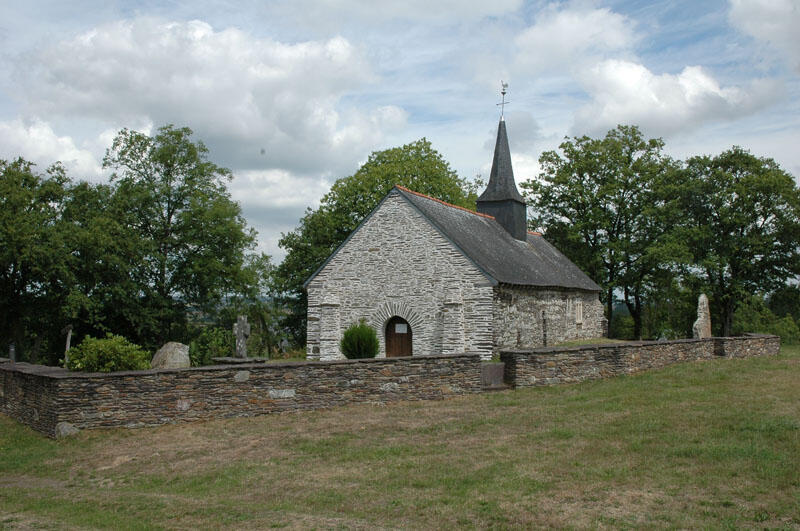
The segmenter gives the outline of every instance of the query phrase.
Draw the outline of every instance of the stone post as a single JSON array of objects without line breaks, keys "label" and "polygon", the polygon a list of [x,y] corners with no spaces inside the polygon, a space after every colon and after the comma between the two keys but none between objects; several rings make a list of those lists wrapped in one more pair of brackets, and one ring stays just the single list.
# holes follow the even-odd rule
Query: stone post
[{"label": "stone post", "polygon": [[339,342],[341,338],[340,319],[340,305],[338,297],[334,295],[326,295],[320,306],[319,336],[320,348],[319,358],[323,360],[340,358]]},{"label": "stone post", "polygon": [[442,354],[448,354],[463,353],[465,349],[464,328],[464,319],[463,302],[460,290],[456,289],[452,289],[447,292],[445,298],[443,308],[443,323]]},{"label": "stone post", "polygon": [[250,334],[251,330],[250,324],[247,321],[247,317],[243,315],[239,315],[236,322],[233,327],[233,330],[235,338],[235,356],[238,358],[247,358],[247,348],[246,341]]}]

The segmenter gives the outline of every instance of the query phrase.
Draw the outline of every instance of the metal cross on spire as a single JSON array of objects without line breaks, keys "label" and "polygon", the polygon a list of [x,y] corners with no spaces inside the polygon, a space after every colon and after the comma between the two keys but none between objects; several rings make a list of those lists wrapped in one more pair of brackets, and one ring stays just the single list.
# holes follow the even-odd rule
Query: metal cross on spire
[{"label": "metal cross on spire", "polygon": [[501,92],[502,98],[501,103],[495,104],[501,107],[501,118],[500,116],[501,121],[504,120],[504,105],[511,103],[504,100],[507,93],[508,83],[506,83],[501,80]]}]

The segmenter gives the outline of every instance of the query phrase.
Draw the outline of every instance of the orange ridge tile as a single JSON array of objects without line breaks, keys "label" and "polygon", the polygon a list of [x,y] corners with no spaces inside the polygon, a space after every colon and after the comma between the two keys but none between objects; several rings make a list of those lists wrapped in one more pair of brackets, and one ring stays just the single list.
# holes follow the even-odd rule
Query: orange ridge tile
[{"label": "orange ridge tile", "polygon": [[446,206],[458,209],[466,212],[472,214],[489,219],[494,220],[494,216],[489,215],[473,211],[461,206],[455,205],[433,197],[412,190],[401,185],[396,184],[395,187],[399,189],[415,195],[435,201],[440,203]]}]

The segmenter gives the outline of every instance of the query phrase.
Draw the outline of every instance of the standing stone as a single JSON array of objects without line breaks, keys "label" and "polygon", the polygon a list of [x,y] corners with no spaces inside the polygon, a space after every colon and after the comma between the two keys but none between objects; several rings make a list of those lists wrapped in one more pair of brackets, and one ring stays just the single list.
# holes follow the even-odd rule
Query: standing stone
[{"label": "standing stone", "polygon": [[71,345],[72,330],[73,328],[71,324],[65,327],[61,332],[62,334],[66,334],[66,340],[64,360],[64,366],[67,366],[69,359],[69,352]]},{"label": "standing stone", "polygon": [[693,328],[693,338],[698,339],[703,339],[712,337],[710,312],[708,299],[705,294],[701,294],[698,299],[697,314],[697,319],[694,323]]},{"label": "standing stone", "polygon": [[246,343],[251,331],[251,327],[247,321],[247,317],[243,315],[237,316],[237,322],[233,325],[233,330],[235,338],[235,356],[238,358],[247,358],[247,347]]},{"label": "standing stone", "polygon": [[168,342],[159,349],[154,356],[151,362],[151,367],[160,369],[183,368],[190,367],[191,363],[189,355],[189,346],[178,342]]}]

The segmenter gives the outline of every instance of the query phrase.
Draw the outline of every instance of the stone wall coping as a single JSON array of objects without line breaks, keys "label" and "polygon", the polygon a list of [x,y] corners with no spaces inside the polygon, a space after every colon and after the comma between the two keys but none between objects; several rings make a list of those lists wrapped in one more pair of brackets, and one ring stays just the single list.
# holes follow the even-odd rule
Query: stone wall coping
[{"label": "stone wall coping", "polygon": [[10,358],[0,357],[0,364],[9,363],[11,362],[11,360]]},{"label": "stone wall coping", "polygon": [[692,338],[663,341],[654,340],[646,341],[628,341],[617,343],[604,343],[557,347],[544,347],[512,349],[501,349],[499,353],[524,354],[548,354],[564,352],[576,352],[589,350],[655,346],[675,344],[681,344],[698,343],[722,340],[731,341],[729,340],[739,341],[760,338],[766,339],[773,338],[779,338],[779,336],[768,334],[747,333],[739,336],[714,337],[702,339],[696,339]]},{"label": "stone wall coping", "polygon": [[0,371],[16,372],[58,379],[98,379],[137,376],[144,376],[171,373],[206,371],[255,370],[277,370],[300,367],[322,367],[345,366],[360,364],[392,364],[430,360],[449,359],[465,359],[480,358],[480,353],[459,353],[457,354],[447,354],[386,358],[371,358],[367,359],[316,361],[298,361],[271,363],[258,362],[252,363],[203,366],[199,367],[121,371],[106,373],[101,372],[87,373],[72,371],[59,367],[36,365],[24,362],[0,364]]}]

